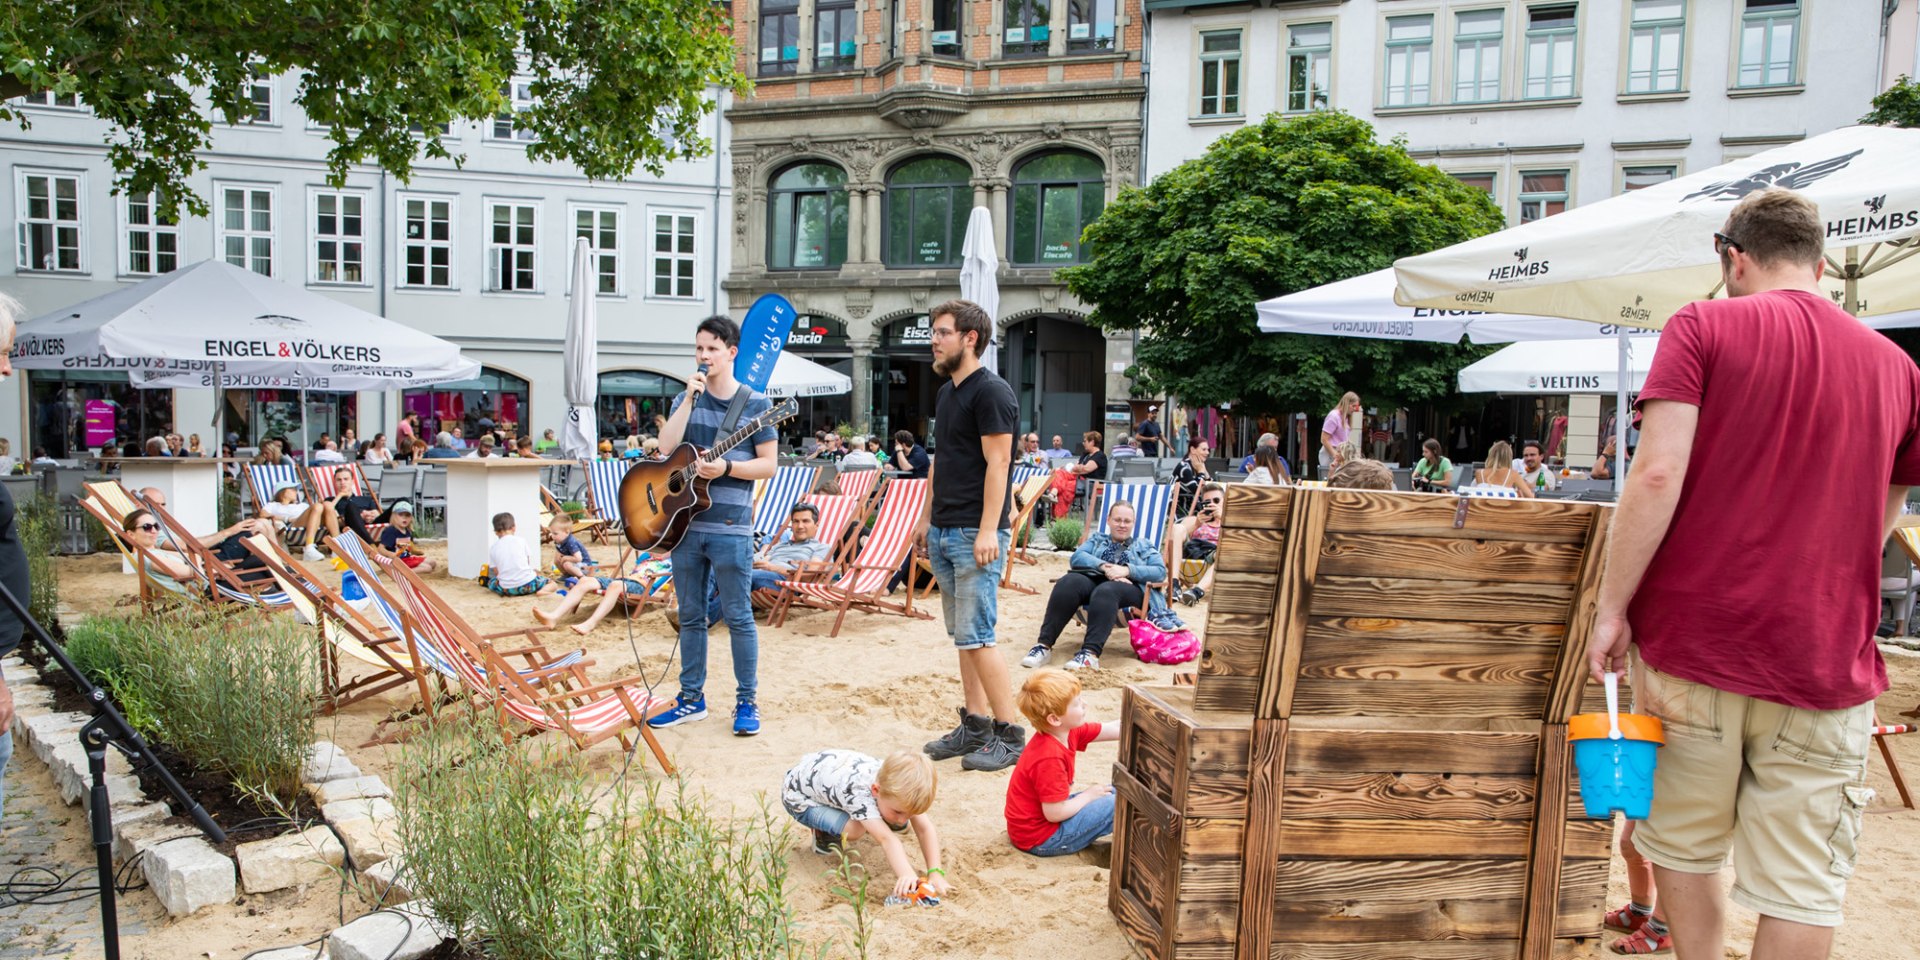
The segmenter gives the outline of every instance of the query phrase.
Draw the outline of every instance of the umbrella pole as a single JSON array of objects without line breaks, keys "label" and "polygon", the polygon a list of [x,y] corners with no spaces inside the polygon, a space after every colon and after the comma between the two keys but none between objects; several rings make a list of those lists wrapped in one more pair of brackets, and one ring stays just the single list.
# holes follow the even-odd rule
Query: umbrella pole
[{"label": "umbrella pole", "polygon": [[1846,262],[1843,283],[1844,308],[1848,313],[1857,317],[1862,313],[1862,308],[1858,300],[1857,291],[1859,268],[1859,251],[1857,246],[1850,245],[1846,249]]},{"label": "umbrella pole", "polygon": [[[302,387],[299,391],[300,438],[300,444],[303,450],[311,450],[311,445],[308,439],[307,404],[306,388]],[[298,461],[302,463],[309,463],[303,452],[303,457]],[[291,456],[292,451],[283,451],[286,455]]]},{"label": "umbrella pole", "polygon": [[1616,454],[1612,464],[1615,494],[1624,490],[1626,437],[1628,426],[1629,411],[1628,407],[1631,347],[1628,328],[1623,325],[1616,325],[1618,348],[1615,428],[1616,432]]}]

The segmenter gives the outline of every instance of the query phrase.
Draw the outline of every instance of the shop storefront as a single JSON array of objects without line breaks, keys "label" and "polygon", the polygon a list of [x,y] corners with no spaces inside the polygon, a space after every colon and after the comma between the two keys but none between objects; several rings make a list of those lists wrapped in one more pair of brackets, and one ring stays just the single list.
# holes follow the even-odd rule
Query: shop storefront
[{"label": "shop storefront", "polygon": [[[786,346],[786,351],[851,377],[852,355],[846,327],[843,321],[832,317],[814,314],[800,314],[792,326]],[[850,395],[803,397],[798,400],[800,411],[798,418],[781,428],[784,440],[792,441],[820,430],[830,430],[842,423],[856,423]]]},{"label": "shop storefront", "polygon": [[531,388],[527,380],[499,369],[483,366],[480,377],[402,393],[402,412],[418,414],[429,436],[439,431],[449,431],[459,438],[474,439],[489,425],[513,433],[525,432]]},{"label": "shop storefront", "polygon": [[1111,437],[1130,429],[1130,425],[1105,423],[1106,388],[1106,342],[1099,332],[1074,319],[1043,315],[1009,325],[1003,337],[1006,355],[1002,365],[1019,400],[1021,430],[1040,433],[1043,445],[1059,434],[1070,450],[1078,450],[1078,437],[1089,429],[1100,429]]},{"label": "shop storefront", "polygon": [[909,430],[923,443],[929,444],[939,380],[932,367],[931,321],[926,314],[918,314],[898,320],[886,326],[880,350],[873,367],[875,408],[872,425],[873,435],[885,437],[897,430]]},{"label": "shop storefront", "polygon": [[637,370],[620,370],[599,373],[596,406],[598,437],[621,439],[633,435],[653,435],[658,433],[653,424],[655,416],[669,415],[673,398],[686,389],[683,381],[654,372]]},{"label": "shop storefront", "polygon": [[[359,394],[351,392],[311,391],[306,392],[306,435],[301,433],[300,391],[286,389],[226,390],[226,431],[240,436],[240,446],[258,446],[263,439],[286,437],[298,451],[308,449],[324,434],[338,439],[343,429],[357,424]],[[360,439],[372,440],[371,434]]]},{"label": "shop storefront", "polygon": [[127,372],[78,370],[36,371],[27,372],[30,403],[28,444],[26,450],[16,450],[14,455],[24,462],[35,448],[45,448],[49,456],[60,459],[87,455],[88,451],[110,445],[145,442],[150,437],[163,436],[173,428],[173,391],[168,389],[139,389],[132,386]]}]

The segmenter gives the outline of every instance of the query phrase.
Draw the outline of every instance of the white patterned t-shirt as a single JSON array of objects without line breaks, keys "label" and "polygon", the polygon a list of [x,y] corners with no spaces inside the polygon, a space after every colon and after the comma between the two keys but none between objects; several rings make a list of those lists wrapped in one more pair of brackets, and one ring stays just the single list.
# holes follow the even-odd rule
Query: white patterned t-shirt
[{"label": "white patterned t-shirt", "polygon": [[881,820],[882,816],[873,790],[881,763],[876,758],[852,750],[828,749],[806,755],[787,772],[782,791],[782,803],[795,817],[809,808],[819,806],[829,807],[847,813],[853,820]]}]

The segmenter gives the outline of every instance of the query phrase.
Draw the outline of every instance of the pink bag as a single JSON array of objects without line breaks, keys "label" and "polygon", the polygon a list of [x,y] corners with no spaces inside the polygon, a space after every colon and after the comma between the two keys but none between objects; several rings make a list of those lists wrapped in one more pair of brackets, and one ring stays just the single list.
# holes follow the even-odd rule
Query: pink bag
[{"label": "pink bag", "polygon": [[1176,631],[1165,631],[1146,620],[1134,619],[1129,621],[1128,626],[1132,647],[1141,662],[1167,665],[1182,664],[1196,659],[1200,651],[1200,642],[1189,628]]}]

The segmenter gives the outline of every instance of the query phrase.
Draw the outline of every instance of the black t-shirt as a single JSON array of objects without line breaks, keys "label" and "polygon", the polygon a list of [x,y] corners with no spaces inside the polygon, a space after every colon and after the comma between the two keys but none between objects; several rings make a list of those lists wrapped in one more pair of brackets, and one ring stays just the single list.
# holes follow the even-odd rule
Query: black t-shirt
[{"label": "black t-shirt", "polygon": [[902,462],[896,465],[896,469],[903,467],[909,471],[911,479],[922,479],[928,476],[930,460],[924,448],[918,444],[914,444]]},{"label": "black t-shirt", "polygon": [[[29,601],[29,582],[27,556],[18,536],[15,504],[10,493],[4,486],[0,486],[0,581],[24,607]],[[9,653],[19,645],[24,632],[24,623],[4,604],[0,602],[0,655]]]},{"label": "black t-shirt", "polygon": [[1081,464],[1091,463],[1095,464],[1095,470],[1083,476],[1088,480],[1102,480],[1106,477],[1108,466],[1108,456],[1102,451],[1097,449],[1090,453],[1083,454],[1079,460]]},{"label": "black t-shirt", "polygon": [[1153,420],[1144,420],[1136,426],[1136,435],[1142,454],[1149,457],[1158,455],[1158,439],[1163,435],[1158,423]]},{"label": "black t-shirt", "polygon": [[980,441],[983,436],[1006,435],[1008,461],[1008,494],[1003,497],[997,529],[1010,527],[1012,436],[1018,428],[1018,401],[1008,383],[990,371],[982,367],[956,387],[949,379],[941,385],[937,397],[934,436],[939,459],[933,494],[931,526],[947,528],[977,528],[981,520],[987,464]]}]

